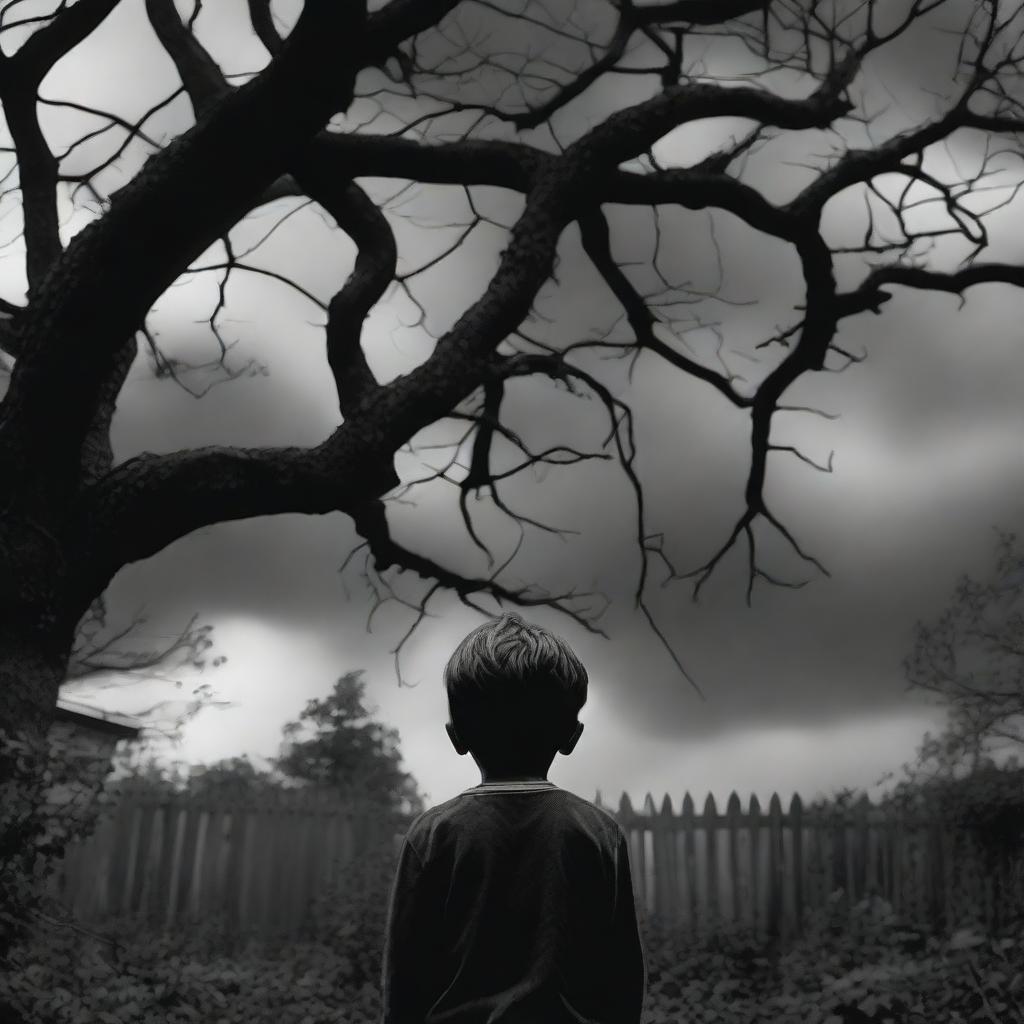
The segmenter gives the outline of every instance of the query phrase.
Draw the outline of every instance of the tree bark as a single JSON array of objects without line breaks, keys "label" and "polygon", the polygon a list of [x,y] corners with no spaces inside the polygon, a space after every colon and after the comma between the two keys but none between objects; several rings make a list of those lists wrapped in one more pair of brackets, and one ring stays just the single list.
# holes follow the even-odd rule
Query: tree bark
[{"label": "tree bark", "polygon": [[[47,769],[50,765],[48,734],[60,685],[64,677],[72,644],[72,632],[53,623],[47,609],[52,592],[43,581],[35,581],[18,614],[12,615],[8,597],[10,574],[12,558],[0,559],[0,578],[3,582],[4,600],[0,613],[0,685],[4,698],[5,715],[0,724],[0,908],[0,963],[30,925],[32,909],[39,900],[39,875],[63,849],[59,847],[42,861],[39,846],[47,830],[45,796],[48,783]],[[22,573],[15,571],[16,582],[24,589],[28,582]],[[10,538],[0,532],[0,549]],[[26,608],[35,609],[30,615],[24,614]]]},{"label": "tree bark", "polygon": [[4,731],[23,730],[32,736],[44,737],[51,721],[59,689],[64,678],[71,649],[71,635],[64,640],[50,631],[29,631],[5,624],[0,627],[0,686],[4,695],[5,716],[0,726]]},{"label": "tree bark", "polygon": [[0,520],[0,684],[6,714],[0,725],[3,730],[24,730],[36,736],[44,736],[52,715],[57,692],[66,672],[78,616],[68,607],[68,560],[59,534],[60,520],[43,523],[9,503]]}]

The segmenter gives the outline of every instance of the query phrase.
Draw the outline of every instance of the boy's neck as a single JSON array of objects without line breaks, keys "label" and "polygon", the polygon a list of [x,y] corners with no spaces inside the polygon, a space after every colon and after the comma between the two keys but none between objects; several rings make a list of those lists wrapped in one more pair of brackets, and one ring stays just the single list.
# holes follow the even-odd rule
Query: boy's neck
[{"label": "boy's neck", "polygon": [[491,773],[481,768],[481,784],[497,782],[532,782],[549,781],[545,772],[540,774],[522,773]]}]

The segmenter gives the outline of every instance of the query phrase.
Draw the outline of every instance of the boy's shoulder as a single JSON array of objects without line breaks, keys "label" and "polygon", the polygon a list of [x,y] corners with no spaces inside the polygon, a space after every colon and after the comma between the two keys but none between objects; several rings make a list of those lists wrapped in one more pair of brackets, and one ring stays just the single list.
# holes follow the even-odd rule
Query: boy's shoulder
[{"label": "boy's shoulder", "polygon": [[[417,845],[436,836],[438,832],[444,832],[450,826],[458,828],[460,821],[469,820],[478,812],[480,801],[510,799],[508,794],[483,794],[467,790],[422,812],[411,821],[406,836]],[[577,824],[579,828],[599,835],[614,847],[625,834],[619,822],[613,814],[591,801],[560,787],[553,787],[550,793],[544,793],[541,799],[554,801],[553,813]]]}]

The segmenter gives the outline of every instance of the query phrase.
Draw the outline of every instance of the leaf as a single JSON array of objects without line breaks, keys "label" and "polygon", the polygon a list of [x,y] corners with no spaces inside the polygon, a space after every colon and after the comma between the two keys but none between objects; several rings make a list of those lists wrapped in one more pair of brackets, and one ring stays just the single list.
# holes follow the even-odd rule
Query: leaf
[{"label": "leaf", "polygon": [[985,938],[973,930],[966,928],[961,928],[954,933],[950,938],[948,942],[948,948],[952,950],[958,950],[972,948],[984,944]]}]

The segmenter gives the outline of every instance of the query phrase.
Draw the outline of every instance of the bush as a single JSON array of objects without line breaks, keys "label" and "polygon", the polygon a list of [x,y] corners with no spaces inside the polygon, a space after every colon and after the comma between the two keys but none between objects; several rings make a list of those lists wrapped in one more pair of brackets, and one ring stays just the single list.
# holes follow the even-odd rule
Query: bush
[{"label": "bush", "polygon": [[377,1024],[380,1012],[379,978],[388,898],[397,862],[391,840],[342,872],[340,883],[319,896],[300,941],[254,942],[229,933],[221,921],[210,917],[200,926],[168,935],[155,935],[136,919],[115,921],[94,932],[55,919],[15,950],[0,981],[0,1020],[38,1024],[251,1024]]},{"label": "bush", "polygon": [[355,984],[350,959],[324,943],[291,943],[285,956],[278,952],[250,950],[231,956],[201,956],[192,949],[190,940],[150,936],[122,947],[67,932],[60,938],[26,951],[18,969],[0,981],[0,1006],[6,1005],[11,1019],[40,1024],[215,1024],[376,1024],[379,1014],[379,995],[375,984]]},{"label": "bush", "polygon": [[840,891],[825,907],[809,915],[803,936],[784,945],[761,940],[744,929],[724,929],[706,937],[685,937],[655,921],[642,921],[649,964],[649,983],[645,1024],[762,1024],[954,1024],[983,1020],[987,1024],[1014,1024],[1024,1019],[1024,940],[1018,927],[1002,935],[986,935],[977,930],[962,929],[947,939],[937,939],[900,920],[885,902],[874,898],[850,909]]},{"label": "bush", "polygon": [[[688,935],[658,919],[640,916],[649,972],[644,1024],[1017,1024],[1024,1015],[1024,939],[1019,928],[995,936],[966,928],[941,941],[900,920],[886,903],[876,899],[850,907],[838,892],[827,906],[809,915],[803,936],[785,943],[765,941],[743,927],[722,927],[707,936]],[[198,931],[160,938],[124,921],[94,936],[71,928],[38,935],[20,951],[11,971],[0,979],[0,1017],[6,1021],[57,1024],[377,1024],[380,1010],[378,984],[386,902],[395,860],[383,852],[349,873],[334,892],[323,894],[300,941],[242,948],[230,955],[222,949],[216,921]]]}]

